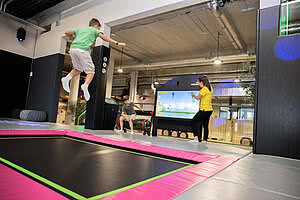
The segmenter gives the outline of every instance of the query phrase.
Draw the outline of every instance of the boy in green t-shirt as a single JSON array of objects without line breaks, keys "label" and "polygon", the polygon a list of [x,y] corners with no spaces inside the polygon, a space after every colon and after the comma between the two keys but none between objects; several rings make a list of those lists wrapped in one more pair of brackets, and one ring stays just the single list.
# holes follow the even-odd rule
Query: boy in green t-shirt
[{"label": "boy in green t-shirt", "polygon": [[70,80],[84,71],[87,75],[85,82],[81,87],[84,93],[84,96],[87,102],[90,98],[89,90],[88,92],[88,87],[92,80],[94,76],[95,71],[95,67],[89,52],[91,47],[95,41],[98,37],[107,42],[111,42],[121,46],[125,46],[125,43],[120,43],[108,37],[105,37],[101,31],[100,32],[101,24],[97,19],[93,18],[89,23],[89,27],[76,30],[66,31],[65,34],[72,40],[72,44],[70,48],[70,54],[72,61],[74,69],[65,77],[61,79],[63,87],[66,92],[70,92],[69,83]]}]

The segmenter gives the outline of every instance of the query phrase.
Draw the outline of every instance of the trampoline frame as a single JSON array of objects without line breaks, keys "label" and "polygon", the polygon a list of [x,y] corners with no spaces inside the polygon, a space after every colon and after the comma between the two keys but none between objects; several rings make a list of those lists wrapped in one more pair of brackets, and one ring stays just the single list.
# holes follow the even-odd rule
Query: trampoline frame
[{"label": "trampoline frame", "polygon": [[[103,194],[88,198],[82,196],[60,186],[23,168],[0,157],[0,165],[4,164],[15,170],[33,178],[32,180],[21,181],[12,182],[11,185],[20,184],[24,187],[42,187],[40,195],[42,195],[35,199],[47,199],[46,195],[51,192],[50,190],[58,192],[56,199],[67,199],[60,194],[65,194],[75,199],[92,200],[96,200],[101,199],[106,200],[119,199],[117,200],[134,199],[149,199],[166,200],[175,198],[195,185],[209,178],[232,164],[238,160],[238,158],[228,158],[220,156],[167,148],[135,142],[101,137],[91,134],[83,133],[67,130],[0,130],[0,137],[20,137],[29,136],[34,138],[39,137],[56,136],[95,145],[99,144],[108,145],[114,148],[113,146],[121,148],[122,151],[126,151],[131,153],[142,154],[133,151],[138,151],[169,157],[176,159],[180,159],[200,163],[198,164],[188,164],[188,166],[142,181],[138,183]],[[22,191],[24,196],[31,197],[30,199],[35,200],[32,191]],[[21,177],[19,176],[27,177],[16,172],[10,168],[8,175]],[[5,166],[0,166],[0,175],[1,173],[1,169],[5,171]],[[38,185],[33,180],[37,180],[43,183]],[[0,197],[3,192],[9,192],[0,190]],[[43,184],[50,186],[46,188]],[[162,159],[168,160],[169,159],[158,157]],[[157,157],[150,155],[150,157]],[[6,184],[6,191],[8,186]]]}]

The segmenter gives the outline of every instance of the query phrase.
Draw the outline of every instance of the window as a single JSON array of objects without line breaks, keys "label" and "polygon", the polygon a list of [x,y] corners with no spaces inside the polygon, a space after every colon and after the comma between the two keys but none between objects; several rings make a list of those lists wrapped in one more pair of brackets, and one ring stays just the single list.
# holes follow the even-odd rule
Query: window
[{"label": "window", "polygon": [[281,0],[280,20],[280,22],[279,35],[284,36],[290,35],[293,34],[300,34],[300,0]]},{"label": "window", "polygon": [[254,120],[254,109],[252,108],[240,108],[239,111],[239,119],[242,120]]}]

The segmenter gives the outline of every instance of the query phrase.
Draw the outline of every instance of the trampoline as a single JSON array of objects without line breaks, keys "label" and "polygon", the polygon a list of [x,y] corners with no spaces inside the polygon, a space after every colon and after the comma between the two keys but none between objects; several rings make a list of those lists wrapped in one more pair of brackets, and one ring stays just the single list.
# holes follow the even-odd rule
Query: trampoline
[{"label": "trampoline", "polygon": [[20,193],[24,199],[86,199],[90,200],[105,199],[172,199],[196,184],[206,179],[233,163],[237,160],[218,156],[165,148],[128,141],[116,140],[100,137],[94,135],[69,131],[4,131],[0,130],[0,175],[2,179],[0,183],[0,198],[15,200],[19,199]]}]

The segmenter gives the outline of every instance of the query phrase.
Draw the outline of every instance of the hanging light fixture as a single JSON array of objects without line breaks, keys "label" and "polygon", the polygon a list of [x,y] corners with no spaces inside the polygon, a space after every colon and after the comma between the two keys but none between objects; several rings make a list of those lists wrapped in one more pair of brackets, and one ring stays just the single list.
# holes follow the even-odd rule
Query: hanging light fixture
[{"label": "hanging light fixture", "polygon": [[241,80],[239,76],[240,76],[239,71],[239,65],[237,65],[238,75],[238,77],[233,81],[236,83],[242,82],[241,81]]},{"label": "hanging light fixture", "polygon": [[235,83],[239,83],[240,81],[239,77],[238,79],[237,77],[234,81]]},{"label": "hanging light fixture", "polygon": [[220,34],[218,31],[218,39],[217,52],[217,56],[215,62],[214,60],[214,64],[219,65],[223,63],[222,60],[219,59],[219,53],[220,39]]},{"label": "hanging light fixture", "polygon": [[121,69],[122,64],[123,54],[123,49],[124,49],[122,46],[121,57],[121,62],[119,67],[117,71],[119,73],[123,73],[124,72],[122,68]]}]

